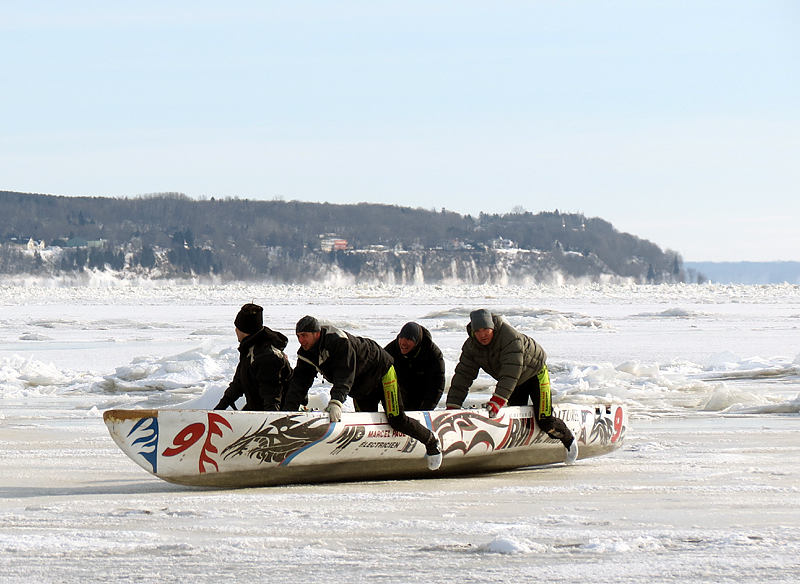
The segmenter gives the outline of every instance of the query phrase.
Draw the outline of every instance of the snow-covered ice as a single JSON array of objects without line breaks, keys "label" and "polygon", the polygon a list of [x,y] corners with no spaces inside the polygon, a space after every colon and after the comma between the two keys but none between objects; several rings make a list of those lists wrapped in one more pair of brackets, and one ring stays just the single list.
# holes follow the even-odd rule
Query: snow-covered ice
[{"label": "snow-covered ice", "polygon": [[[0,288],[0,582],[300,582],[523,582],[797,582],[800,577],[800,286],[406,286],[160,285],[46,286],[34,282]],[[265,323],[291,337],[287,353],[295,360],[294,322],[307,313],[386,344],[406,321],[414,320],[431,329],[453,375],[470,310],[482,306],[504,314],[513,325],[535,338],[546,348],[556,401],[623,401],[632,415],[625,445],[619,451],[569,467],[558,465],[479,477],[293,486],[222,491],[175,487],[144,472],[116,447],[102,423],[102,410],[120,407],[212,407],[232,375],[238,358],[232,322],[240,304],[253,301],[265,306]],[[482,403],[491,392],[491,378],[480,376],[469,403]],[[312,387],[312,405],[325,405],[328,387],[319,381]]]}]

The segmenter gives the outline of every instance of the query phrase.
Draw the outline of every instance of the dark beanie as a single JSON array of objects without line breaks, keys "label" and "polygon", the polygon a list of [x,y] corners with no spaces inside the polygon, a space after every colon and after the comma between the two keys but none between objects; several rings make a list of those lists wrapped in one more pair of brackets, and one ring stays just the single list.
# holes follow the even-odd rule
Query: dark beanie
[{"label": "dark beanie", "polygon": [[472,330],[475,331],[479,329],[488,328],[494,329],[494,322],[492,317],[492,313],[485,309],[479,309],[470,313],[470,319]]},{"label": "dark beanie", "polygon": [[404,338],[412,341],[417,344],[421,338],[421,331],[420,327],[417,323],[413,322],[407,322],[402,328],[397,336],[400,338]]},{"label": "dark beanie", "polygon": [[263,326],[263,320],[262,318],[263,308],[255,304],[249,303],[242,306],[234,321],[235,327],[242,332],[249,335],[259,331]]},{"label": "dark beanie", "polygon": [[318,332],[321,330],[319,322],[316,318],[312,316],[306,315],[297,322],[296,327],[296,333],[307,332]]}]

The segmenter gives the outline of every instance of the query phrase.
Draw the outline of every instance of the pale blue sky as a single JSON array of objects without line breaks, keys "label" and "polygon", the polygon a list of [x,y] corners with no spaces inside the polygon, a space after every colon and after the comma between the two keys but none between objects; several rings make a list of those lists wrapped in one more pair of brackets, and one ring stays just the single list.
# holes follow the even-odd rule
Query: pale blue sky
[{"label": "pale blue sky", "polygon": [[126,196],[175,190],[193,197],[279,198],[338,203],[374,202],[475,213],[505,213],[519,206],[533,212],[561,210],[605,218],[619,228],[681,253],[686,261],[800,260],[800,3],[793,1],[544,2],[540,1],[401,1],[56,2],[6,1],[0,13],[0,189],[77,196]]}]

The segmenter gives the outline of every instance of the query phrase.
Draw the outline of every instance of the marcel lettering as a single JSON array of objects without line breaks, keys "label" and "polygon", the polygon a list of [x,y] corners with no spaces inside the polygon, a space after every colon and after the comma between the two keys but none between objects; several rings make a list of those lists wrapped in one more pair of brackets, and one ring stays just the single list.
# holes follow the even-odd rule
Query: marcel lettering
[{"label": "marcel lettering", "polygon": [[395,437],[406,436],[401,433],[394,430],[372,430],[368,433],[367,438],[391,438]]}]

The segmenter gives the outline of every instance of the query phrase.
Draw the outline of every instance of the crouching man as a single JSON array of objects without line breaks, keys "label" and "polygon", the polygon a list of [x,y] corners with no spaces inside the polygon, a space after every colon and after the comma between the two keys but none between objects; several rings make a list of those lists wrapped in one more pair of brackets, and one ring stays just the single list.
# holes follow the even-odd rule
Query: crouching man
[{"label": "crouching man", "polygon": [[434,410],[443,394],[445,383],[445,364],[442,352],[434,342],[429,330],[415,322],[408,322],[401,329],[396,338],[384,348],[393,358],[403,404],[406,410],[413,411]]},{"label": "crouching man", "polygon": [[531,398],[539,428],[552,438],[560,440],[566,449],[565,464],[574,464],[578,455],[577,441],[562,419],[552,416],[550,382],[546,362],[546,353],[535,340],[515,330],[502,316],[493,314],[484,308],[470,312],[470,322],[467,326],[468,338],[465,342],[449,388],[446,404],[448,409],[457,409],[462,406],[472,383],[482,369],[497,381],[494,394],[486,405],[489,417],[494,419],[504,405],[525,406]]},{"label": "crouching man", "polygon": [[332,385],[329,403],[325,409],[332,423],[341,421],[342,405],[348,396],[352,397],[357,411],[373,412],[378,411],[378,403],[382,403],[390,426],[395,430],[411,436],[425,445],[428,468],[436,471],[441,464],[442,456],[440,445],[436,435],[423,425],[405,414],[399,391],[392,357],[373,340],[354,336],[333,326],[321,326],[317,319],[311,316],[305,316],[296,324],[296,333],[300,347],[296,366],[281,409],[288,411],[297,410],[307,399],[307,394],[318,372]]},{"label": "crouching man", "polygon": [[285,387],[292,374],[291,365],[283,351],[289,341],[286,336],[263,325],[263,308],[255,304],[244,304],[234,321],[236,335],[239,342],[240,360],[233,378],[220,401],[214,409],[223,410],[231,406],[236,409],[235,403],[242,395],[246,396],[245,410],[256,411],[279,411]]}]

